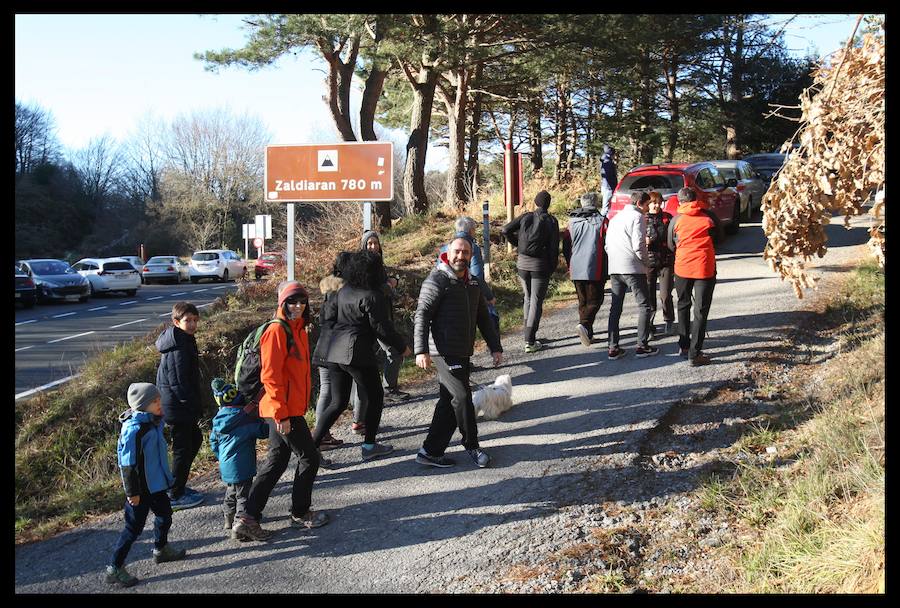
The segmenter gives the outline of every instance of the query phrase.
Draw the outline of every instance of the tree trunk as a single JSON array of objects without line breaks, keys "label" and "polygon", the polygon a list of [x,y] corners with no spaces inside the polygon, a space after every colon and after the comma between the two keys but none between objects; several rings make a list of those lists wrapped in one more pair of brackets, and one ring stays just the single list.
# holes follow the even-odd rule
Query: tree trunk
[{"label": "tree trunk", "polygon": [[461,68],[449,74],[450,83],[455,86],[452,90],[441,88],[439,90],[447,112],[449,136],[447,183],[445,202],[446,208],[458,211],[463,210],[466,204],[464,163],[465,157],[465,128],[468,92],[469,74],[467,68]]},{"label": "tree trunk", "polygon": [[359,46],[359,39],[355,36],[348,62],[344,63],[329,41],[320,38],[317,43],[319,49],[329,66],[329,71],[326,81],[326,94],[323,98],[327,105],[338,133],[344,141],[356,141],[356,137],[353,131],[350,118],[350,108],[349,97],[353,73]]},{"label": "tree trunk", "polygon": [[557,88],[556,111],[556,148],[557,162],[555,174],[556,181],[561,181],[568,175],[568,168],[566,165],[568,158],[568,151],[567,147],[568,137],[567,131],[568,123],[568,119],[565,100],[567,93],[565,86],[561,81]]},{"label": "tree trunk", "polygon": [[465,182],[470,190],[467,191],[469,200],[474,200],[477,195],[477,181],[479,158],[480,132],[482,115],[482,107],[483,95],[480,93],[476,93],[473,98],[473,107],[467,136],[468,144],[465,177]]},{"label": "tree trunk", "polygon": [[[377,137],[374,131],[374,119],[378,101],[381,95],[388,72],[373,65],[365,84],[360,110],[360,131],[363,141],[377,141]],[[374,203],[374,225],[385,231],[391,227],[391,201],[382,201]]]},{"label": "tree trunk", "polygon": [[677,83],[678,63],[674,61],[664,65],[664,69],[666,78],[666,89],[670,112],[670,120],[668,128],[668,139],[666,157],[667,162],[674,162],[675,152],[677,148],[679,136],[679,122],[680,118],[679,109],[679,100],[677,96]]},{"label": "tree trunk", "polygon": [[541,119],[541,114],[540,101],[539,99],[528,105],[529,143],[532,154],[532,166],[534,175],[540,174],[543,170]]},{"label": "tree trunk", "polygon": [[428,210],[428,202],[424,186],[425,164],[429,135],[431,114],[438,74],[431,67],[422,67],[413,84],[413,103],[411,115],[410,134],[407,145],[407,156],[404,174],[404,204],[410,213],[425,214]]},{"label": "tree trunk", "polygon": [[572,106],[571,93],[566,96],[567,113],[569,117],[571,126],[570,131],[570,135],[568,147],[567,166],[569,173],[576,167],[577,163],[576,155],[578,143],[578,133],[577,116]]},{"label": "tree trunk", "polygon": [[731,86],[731,94],[726,115],[728,122],[726,126],[726,159],[737,159],[741,157],[740,116],[740,105],[743,99],[744,47],[743,40],[745,23],[744,22],[744,15],[737,15],[737,21],[735,43],[732,59]]}]

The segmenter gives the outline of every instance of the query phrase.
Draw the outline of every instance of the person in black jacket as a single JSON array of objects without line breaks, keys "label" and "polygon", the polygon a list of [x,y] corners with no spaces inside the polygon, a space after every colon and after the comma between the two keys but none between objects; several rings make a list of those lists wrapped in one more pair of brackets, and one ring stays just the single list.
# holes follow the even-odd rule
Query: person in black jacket
[{"label": "person in black jacket", "polygon": [[416,457],[416,462],[427,466],[450,467],[455,461],[443,455],[457,426],[460,430],[464,447],[479,467],[486,467],[491,458],[479,447],[475,412],[469,380],[471,369],[470,358],[474,351],[475,330],[477,325],[490,348],[495,367],[502,363],[502,349],[499,336],[492,321],[477,277],[469,275],[468,268],[473,249],[468,239],[461,237],[453,239],[445,253],[441,254],[441,262],[422,283],[415,315],[414,341],[417,366],[426,370],[433,360],[437,369],[440,394],[426,438]]},{"label": "person in black jacket", "polygon": [[558,264],[560,236],[558,222],[548,211],[551,200],[550,193],[541,190],[535,197],[535,211],[525,213],[503,226],[502,232],[509,242],[517,247],[517,272],[523,291],[523,306],[525,353],[533,353],[544,347],[536,338],[542,313],[543,302],[546,296],[551,275]]},{"label": "person in black jacket", "polygon": [[195,305],[183,301],[173,304],[172,315],[173,325],[162,332],[156,341],[156,348],[162,354],[157,372],[156,384],[161,394],[165,424],[171,429],[174,483],[169,492],[173,510],[190,508],[203,503],[204,495],[186,486],[192,464],[202,444],[203,436],[198,424],[201,412],[199,358],[195,335],[199,319],[199,312]]},{"label": "person in black jacket", "polygon": [[351,255],[342,270],[344,286],[330,296],[323,306],[321,325],[330,327],[330,338],[318,341],[313,359],[327,362],[330,384],[331,400],[321,419],[317,421],[313,439],[317,447],[336,420],[350,397],[351,383],[356,382],[359,391],[365,391],[368,406],[365,415],[365,437],[361,452],[363,461],[389,454],[393,451],[392,445],[375,442],[383,407],[383,392],[375,352],[377,340],[381,340],[407,357],[412,353],[404,338],[394,328],[389,318],[386,299],[381,289],[384,273],[383,263],[379,255],[370,251],[361,251]]},{"label": "person in black jacket", "polygon": [[662,210],[663,200],[662,195],[656,191],[651,191],[649,207],[647,215],[647,239],[649,264],[647,273],[648,291],[650,295],[651,313],[649,326],[651,337],[658,333],[655,327],[655,318],[657,310],[656,290],[659,283],[659,296],[658,300],[662,305],[664,325],[664,335],[672,335],[675,320],[673,299],[672,295],[674,282],[674,265],[675,255],[668,247],[667,242],[668,226],[673,218],[671,214]]}]

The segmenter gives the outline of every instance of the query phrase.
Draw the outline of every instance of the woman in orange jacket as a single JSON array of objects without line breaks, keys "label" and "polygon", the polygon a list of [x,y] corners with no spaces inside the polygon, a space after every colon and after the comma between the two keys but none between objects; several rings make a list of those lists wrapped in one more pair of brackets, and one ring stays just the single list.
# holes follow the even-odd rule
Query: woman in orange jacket
[{"label": "woman in orange jacket", "polygon": [[298,281],[286,281],[278,286],[278,306],[275,317],[286,321],[291,329],[291,345],[282,323],[273,323],[267,327],[260,340],[261,378],[265,391],[259,403],[259,414],[269,425],[268,453],[252,485],[246,504],[246,516],[235,521],[233,531],[236,538],[243,540],[266,540],[271,533],[261,528],[259,523],[263,510],[274,487],[286,468],[292,453],[297,454],[297,464],[294,476],[291,500],[291,526],[301,528],[320,527],[328,522],[327,512],[310,510],[312,488],[320,463],[320,457],[304,417],[309,402],[311,385],[309,344],[306,329],[310,320],[308,293]]}]

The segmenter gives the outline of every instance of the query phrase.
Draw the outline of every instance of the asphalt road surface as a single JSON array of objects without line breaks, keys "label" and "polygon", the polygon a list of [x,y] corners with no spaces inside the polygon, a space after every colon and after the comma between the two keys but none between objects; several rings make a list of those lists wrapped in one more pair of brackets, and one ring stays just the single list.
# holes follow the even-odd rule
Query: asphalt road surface
[{"label": "asphalt road surface", "polygon": [[[478,469],[461,449],[457,432],[446,454],[458,462],[452,469],[425,468],[413,461],[431,420],[437,382],[427,382],[408,402],[386,407],[378,440],[393,444],[396,452],[384,458],[361,463],[359,437],[350,433],[344,420],[332,432],[350,445],[328,453],[337,466],[330,470],[320,469],[313,491],[313,508],[329,511],[332,522],[311,532],[289,528],[291,467],[277,485],[265,511],[262,525],[277,532],[269,543],[236,543],[221,530],[223,487],[216,477],[191,483],[209,494],[203,506],[176,513],[169,540],[189,553],[185,562],[153,564],[151,522],[127,558],[129,571],[142,581],[130,593],[416,593],[465,592],[474,581],[503,573],[512,547],[542,552],[559,530],[557,512],[566,505],[649,499],[640,489],[639,446],[675,403],[740,375],[750,354],[777,345],[786,330],[798,321],[800,305],[789,286],[768,270],[760,255],[764,242],[759,222],[728,238],[719,250],[718,275],[705,350],[714,359],[711,365],[695,368],[676,355],[676,337],[660,338],[661,355],[642,359],[634,358],[636,307],[628,295],[621,323],[625,358],[610,362],[605,355],[607,300],[595,326],[598,342],[586,349],[573,332],[578,319],[574,305],[544,317],[538,335],[549,347],[537,354],[524,354],[521,335],[505,336],[506,361],[500,370],[487,369],[490,355],[477,353],[475,380],[487,384],[499,373],[512,374],[515,406],[496,421],[479,421],[480,444],[493,458],[490,468]],[[15,548],[15,592],[93,593],[110,591],[101,575],[122,524],[121,513],[94,521],[49,540]],[[844,271],[841,265],[868,239],[864,226],[847,232],[835,223],[829,228],[831,250],[824,259],[813,261],[818,276]],[[668,482],[661,472],[655,482],[670,491],[688,491],[683,477]]]},{"label": "asphalt road surface", "polygon": [[197,284],[185,283],[178,285],[142,285],[135,296],[128,297],[120,293],[98,294],[85,303],[53,303],[39,304],[30,309],[15,308],[15,391],[17,400],[32,394],[34,390],[70,377],[77,373],[85,360],[94,354],[146,333],[170,317],[172,304],[180,300],[190,301],[199,307],[206,306],[217,298],[236,289],[236,283],[214,283],[203,281]]}]

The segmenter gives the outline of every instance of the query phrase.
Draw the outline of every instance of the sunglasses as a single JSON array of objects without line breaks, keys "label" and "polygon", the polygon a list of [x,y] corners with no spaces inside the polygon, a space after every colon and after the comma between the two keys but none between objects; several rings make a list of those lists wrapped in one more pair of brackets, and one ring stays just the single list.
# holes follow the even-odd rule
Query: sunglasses
[{"label": "sunglasses", "polygon": [[308,304],[308,299],[290,298],[286,300],[285,299],[285,303],[289,305],[304,305]]}]

